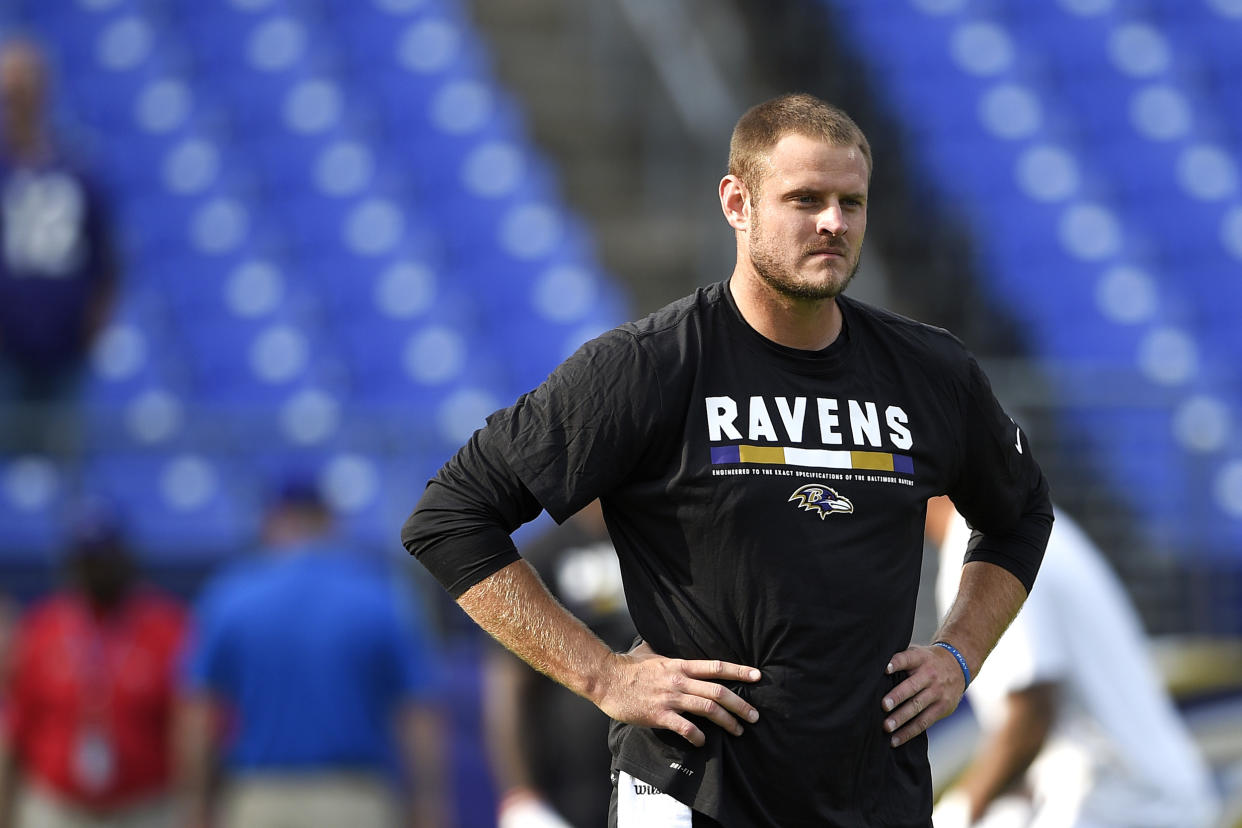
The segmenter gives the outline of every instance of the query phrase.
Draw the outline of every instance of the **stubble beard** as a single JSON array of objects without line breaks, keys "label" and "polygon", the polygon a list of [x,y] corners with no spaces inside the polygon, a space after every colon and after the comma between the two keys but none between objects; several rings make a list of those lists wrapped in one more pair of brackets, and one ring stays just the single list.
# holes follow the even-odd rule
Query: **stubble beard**
[{"label": "stubble beard", "polygon": [[[761,226],[756,212],[751,228],[750,261],[756,273],[765,284],[781,295],[794,300],[822,301],[834,298],[844,291],[859,269],[860,256],[856,257],[844,279],[833,279],[826,282],[802,282],[796,276],[796,265],[792,266],[781,259],[778,252],[765,243],[765,238],[761,232]],[[799,260],[814,251],[803,251]]]}]

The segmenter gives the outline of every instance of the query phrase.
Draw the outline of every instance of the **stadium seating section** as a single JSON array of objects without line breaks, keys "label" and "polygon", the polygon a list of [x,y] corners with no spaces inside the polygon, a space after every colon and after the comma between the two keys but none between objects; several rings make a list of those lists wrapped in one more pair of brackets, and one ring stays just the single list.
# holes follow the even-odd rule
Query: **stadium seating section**
[{"label": "stadium seating section", "polygon": [[[253,535],[265,472],[293,466],[317,475],[358,538],[385,550],[426,476],[497,406],[536,384],[574,345],[627,316],[623,293],[598,269],[589,234],[560,202],[556,174],[531,147],[520,107],[496,84],[486,50],[455,0],[10,0],[0,4],[0,25],[33,31],[51,45],[61,98],[112,196],[126,260],[126,289],[114,324],[98,347],[88,389],[87,452],[79,485],[106,490],[130,505],[141,545],[154,555],[211,557]],[[895,0],[821,0],[870,67],[872,85],[907,133],[915,161],[940,195],[929,209],[957,210],[975,231],[978,262],[994,301],[1022,324],[1037,355],[1046,357],[1068,399],[1094,403],[1066,409],[1066,424],[1163,549],[1213,559],[1242,549],[1242,359],[1242,115],[1235,84],[1242,67],[1241,0]],[[10,554],[42,555],[56,543],[58,513],[73,483],[46,457],[0,458],[0,520],[14,531]]]},{"label": "stadium seating section", "polygon": [[1242,3],[1237,0],[896,0],[820,0],[869,67],[873,89],[901,122],[913,160],[942,197],[927,209],[954,209],[972,229],[979,264],[995,303],[1021,322],[1036,356],[1046,357],[1067,401],[1065,428],[1083,435],[1084,449],[1164,553],[1223,563],[1242,549],[1242,446],[1238,418],[1242,405],[1242,119],[1235,86],[1242,63]]},{"label": "stadium seating section", "polygon": [[0,3],[0,27],[35,35],[51,49],[59,116],[75,148],[85,151],[111,199],[125,262],[123,295],[115,319],[96,350],[86,395],[86,456],[77,470],[38,456],[0,457],[0,513],[6,556],[41,558],[57,546],[65,501],[79,488],[109,494],[121,504],[142,552],[167,561],[206,561],[244,551],[252,541],[268,483],[286,472],[316,476],[352,535],[374,549],[401,552],[396,533],[427,478],[491,411],[532,387],[581,342],[629,317],[624,294],[599,270],[588,235],[561,203],[556,176],[532,148],[518,107],[495,82],[485,51],[456,0],[12,0]]}]

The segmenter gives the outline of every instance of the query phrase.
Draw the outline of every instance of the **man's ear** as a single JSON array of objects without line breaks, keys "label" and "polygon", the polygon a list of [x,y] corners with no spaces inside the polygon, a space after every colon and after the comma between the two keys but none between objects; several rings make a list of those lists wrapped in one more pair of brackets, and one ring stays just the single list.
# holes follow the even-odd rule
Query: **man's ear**
[{"label": "man's ear", "polygon": [[734,175],[725,175],[719,186],[719,196],[722,210],[729,225],[736,230],[745,231],[750,229],[751,201],[749,190],[741,179]]}]

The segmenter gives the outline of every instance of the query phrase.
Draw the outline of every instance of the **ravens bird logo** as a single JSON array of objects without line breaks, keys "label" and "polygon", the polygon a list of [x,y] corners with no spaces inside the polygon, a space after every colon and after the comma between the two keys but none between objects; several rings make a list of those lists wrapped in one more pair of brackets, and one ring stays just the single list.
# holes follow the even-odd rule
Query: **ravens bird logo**
[{"label": "ravens bird logo", "polygon": [[788,502],[798,502],[801,509],[818,514],[823,521],[831,513],[853,513],[854,507],[850,500],[839,494],[832,488],[818,484],[805,484],[793,493]]}]

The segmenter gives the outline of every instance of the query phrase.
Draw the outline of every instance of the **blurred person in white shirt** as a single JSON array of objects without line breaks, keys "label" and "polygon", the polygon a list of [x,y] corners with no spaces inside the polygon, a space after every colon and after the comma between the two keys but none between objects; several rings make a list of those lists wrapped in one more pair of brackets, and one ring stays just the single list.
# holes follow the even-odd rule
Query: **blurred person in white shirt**
[{"label": "blurred person in white shirt", "polygon": [[[933,817],[936,828],[1018,828],[1204,828],[1213,825],[1219,806],[1208,769],[1172,703],[1147,652],[1144,629],[1119,580],[1089,538],[1068,516],[1058,510],[1041,571],[1026,603],[966,692],[982,732],[969,765],[937,804]],[[928,501],[927,538],[941,550],[936,600],[942,612],[952,604],[972,531],[945,497]]]}]

